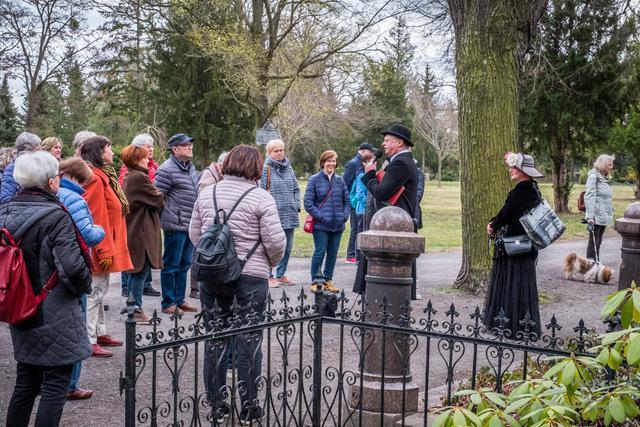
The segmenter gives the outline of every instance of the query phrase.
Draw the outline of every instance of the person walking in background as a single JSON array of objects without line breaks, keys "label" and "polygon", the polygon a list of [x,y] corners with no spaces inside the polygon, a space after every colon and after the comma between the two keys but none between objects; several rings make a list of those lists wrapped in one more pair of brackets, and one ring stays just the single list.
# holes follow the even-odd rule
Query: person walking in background
[{"label": "person walking in background", "polygon": [[[336,151],[328,150],[321,154],[319,161],[320,171],[309,178],[304,197],[304,208],[315,220],[313,231],[314,247],[311,263],[311,289],[314,293],[317,289],[316,280],[325,280],[325,290],[338,293],[339,289],[335,287],[332,280],[340,242],[346,223],[350,216],[351,209],[349,201],[349,192],[343,179],[336,174],[336,170],[338,157]],[[324,261],[324,270],[321,269]]]},{"label": "person walking in background", "polygon": [[[208,187],[200,193],[194,207],[189,230],[189,238],[197,246],[203,234],[213,223],[220,209],[226,213],[238,258],[246,260],[240,277],[234,282],[222,285],[212,277],[210,281],[200,282],[200,297],[204,315],[203,322],[209,333],[216,321],[224,321],[224,327],[228,327],[232,314],[246,321],[250,312],[263,313],[268,293],[268,279],[271,270],[282,258],[286,245],[285,238],[274,199],[264,190],[256,187],[256,182],[261,176],[263,161],[257,149],[246,145],[240,145],[233,148],[226,157],[222,165],[223,180],[216,185]],[[204,384],[210,400],[214,418],[221,424],[232,408],[224,403],[225,387],[229,352],[237,352],[237,369],[239,380],[237,387],[242,390],[240,420],[242,425],[255,424],[264,417],[264,411],[258,403],[258,380],[261,376],[262,362],[262,331],[235,335],[234,344],[227,338],[222,351],[213,345],[205,345],[204,366]],[[232,313],[233,303],[239,305],[238,312]],[[216,304],[222,310],[217,314],[212,310]],[[234,213],[229,211],[237,204]],[[252,255],[247,259],[248,254],[253,251]]]},{"label": "person walking in background", "polygon": [[[5,167],[5,169],[3,173],[0,191],[0,203],[6,203],[14,197],[20,189],[19,184],[16,184],[13,175],[15,160]],[[15,140],[16,159],[22,154],[34,152],[40,150],[41,142],[40,137],[32,133],[26,132],[22,132]]]},{"label": "person walking in background", "polygon": [[[153,183],[158,166],[157,163],[153,160],[154,148],[154,141],[152,136],[146,132],[135,136],[132,141],[131,145],[146,149],[148,153],[148,176]],[[148,275],[144,281],[143,295],[156,297],[161,295],[161,292],[156,289],[152,286],[152,270],[148,269]],[[123,272],[121,276],[121,294],[124,298],[128,296],[126,273]],[[120,169],[118,179],[120,185],[123,186],[125,176],[128,171],[126,164],[123,164]]]},{"label": "person walking in background", "polygon": [[[221,170],[222,164],[227,154],[226,150],[219,155],[217,161],[213,162],[200,173],[198,181],[198,194],[200,194],[203,190],[209,186],[220,182],[223,178]],[[190,286],[190,298],[200,299],[199,292],[198,281],[195,274],[195,270],[191,269]]]},{"label": "person walking in background", "polygon": [[124,217],[129,211],[129,205],[123,192],[117,180],[117,174],[112,164],[114,155],[111,142],[105,136],[94,136],[85,140],[81,148],[81,156],[89,165],[93,173],[91,181],[86,185],[84,197],[87,202],[96,224],[103,228],[106,236],[92,251],[93,270],[92,289],[87,301],[87,331],[92,347],[94,357],[109,357],[114,354],[102,347],[108,346],[121,346],[123,343],[107,334],[103,300],[108,290],[110,278],[110,273],[116,273],[132,269],[127,242],[127,231]]},{"label": "person walking in background", "polygon": [[15,155],[15,147],[1,147],[0,150],[0,187],[1,189],[2,177],[4,172],[8,165],[14,161]]},{"label": "person walking in background", "polygon": [[197,174],[196,169],[191,160],[193,156],[193,139],[185,134],[175,134],[168,141],[170,156],[157,170],[154,184],[165,196],[165,205],[161,212],[161,224],[164,234],[163,268],[161,272],[162,304],[162,311],[167,314],[171,314],[175,311],[198,312],[197,308],[185,301],[187,274],[192,262],[193,247],[188,236],[188,229],[197,195]]},{"label": "person walking in background", "polygon": [[[101,226],[94,224],[92,215],[86,202],[83,197],[84,191],[83,186],[89,183],[93,177],[93,173],[85,161],[78,157],[72,157],[60,162],[60,172],[62,176],[57,196],[70,214],[82,237],[88,247],[93,247],[104,239],[105,233]],[[79,380],[81,373],[81,360],[74,363],[70,382],[67,393],[67,400],[81,400],[91,398],[93,394],[93,390],[82,389],[79,385]],[[81,300],[85,323],[86,319],[87,294],[81,294]]]},{"label": "person walking in background", "polygon": [[72,147],[74,151],[74,155],[81,158],[81,148],[85,140],[91,137],[97,136],[96,132],[86,131],[79,131],[75,136],[72,142]]},{"label": "person walking in background", "polygon": [[48,137],[43,140],[41,145],[41,149],[48,152],[54,156],[59,162],[62,157],[62,148],[63,144],[61,139],[57,137]]},{"label": "person walking in background", "polygon": [[82,312],[80,297],[91,290],[91,273],[88,254],[84,253],[78,242],[72,218],[62,207],[56,196],[60,182],[58,161],[49,153],[42,152],[25,153],[16,159],[13,173],[17,184],[23,189],[12,200],[0,207],[0,220],[16,240],[21,241],[22,254],[34,292],[38,294],[57,271],[58,277],[50,294],[39,306],[34,316],[10,327],[14,358],[17,363],[15,386],[6,414],[6,427],[25,427],[29,425],[35,399],[40,395],[34,426],[59,426],[74,363],[91,356],[91,348],[86,332],[85,318]]},{"label": "person walking in background", "polygon": [[595,260],[598,255],[599,258],[600,247],[606,226],[612,222],[614,209],[612,202],[613,193],[609,183],[611,171],[613,170],[615,157],[611,155],[601,154],[596,160],[588,174],[584,196],[585,208],[585,218],[593,231],[589,233],[589,240],[586,253],[586,257]]},{"label": "person walking in background", "polygon": [[[346,163],[343,178],[347,187],[350,192],[353,190],[355,180],[364,170],[362,159],[365,155],[373,156],[375,149],[371,144],[365,142],[359,145],[357,154],[350,160]],[[356,238],[358,231],[358,217],[353,206],[351,206],[350,219],[350,231],[347,249],[346,262],[349,263],[354,263],[357,261],[356,252]]]},{"label": "person walking in background", "polygon": [[125,276],[127,281],[126,287],[135,299],[136,305],[134,316],[134,321],[148,323],[150,319],[144,312],[142,308],[142,299],[144,284],[150,273],[152,268],[162,269],[162,248],[160,218],[160,211],[164,205],[164,196],[151,182],[148,169],[149,161],[147,148],[130,145],[123,149],[121,157],[128,170],[125,176],[123,189],[130,206],[130,212],[126,215],[127,235],[128,248],[133,266],[132,270],[126,272]]},{"label": "person walking in background", "polygon": [[[531,252],[522,255],[508,256],[498,238],[494,251],[491,275],[484,306],[484,324],[490,330],[497,325],[496,319],[504,309],[504,315],[509,319],[505,326],[510,332],[507,338],[519,340],[518,332],[523,330],[524,326],[520,323],[528,312],[534,324],[530,330],[540,338],[541,328],[536,275],[537,250],[533,248]],[[533,156],[521,153],[508,153],[505,157],[511,179],[517,183],[509,193],[501,210],[487,225],[487,234],[492,237],[523,235],[526,234],[519,220],[525,212],[535,207],[540,201],[540,195],[537,183],[532,178],[544,177],[535,167]]]},{"label": "person walking in background", "polygon": [[289,285],[296,284],[285,275],[293,245],[295,228],[299,227],[299,214],[301,207],[299,186],[293,169],[285,153],[283,140],[270,140],[266,146],[267,156],[260,181],[260,186],[272,195],[276,203],[278,213],[286,238],[286,246],[283,258],[275,268],[275,277],[271,273],[269,279],[269,288],[277,288],[280,284]]}]

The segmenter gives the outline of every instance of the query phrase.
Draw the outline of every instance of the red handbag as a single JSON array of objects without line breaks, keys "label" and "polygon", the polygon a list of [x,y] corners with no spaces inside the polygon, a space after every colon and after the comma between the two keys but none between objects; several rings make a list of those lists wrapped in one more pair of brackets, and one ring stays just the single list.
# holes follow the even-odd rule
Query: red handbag
[{"label": "red handbag", "polygon": [[[312,233],[314,229],[315,219],[311,214],[308,214],[306,218],[303,226],[303,230],[308,233]],[[331,193],[333,188],[333,184],[329,190],[327,194],[319,206],[320,210],[324,204]]]}]

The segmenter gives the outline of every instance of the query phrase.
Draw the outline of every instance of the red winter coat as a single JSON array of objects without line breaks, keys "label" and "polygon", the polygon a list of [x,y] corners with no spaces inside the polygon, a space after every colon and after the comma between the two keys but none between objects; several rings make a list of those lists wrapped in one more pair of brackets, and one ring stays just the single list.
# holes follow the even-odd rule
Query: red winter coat
[{"label": "red winter coat", "polygon": [[[91,181],[85,188],[85,192],[83,196],[86,200],[94,220],[94,224],[102,226],[105,232],[105,239],[91,250],[94,274],[100,274],[131,270],[133,267],[128,249],[126,225],[121,203],[116,194],[109,184],[109,178],[100,168],[91,166],[93,177]],[[113,261],[109,269],[103,270],[100,266],[98,261],[113,256]]]},{"label": "red winter coat", "polygon": [[[152,182],[153,182],[156,174],[156,170],[157,170],[159,166],[158,165],[153,159],[149,159],[148,170],[149,171],[148,175],[151,181]],[[118,180],[121,187],[124,185],[124,178],[128,170],[127,166],[123,164],[119,172]]]}]

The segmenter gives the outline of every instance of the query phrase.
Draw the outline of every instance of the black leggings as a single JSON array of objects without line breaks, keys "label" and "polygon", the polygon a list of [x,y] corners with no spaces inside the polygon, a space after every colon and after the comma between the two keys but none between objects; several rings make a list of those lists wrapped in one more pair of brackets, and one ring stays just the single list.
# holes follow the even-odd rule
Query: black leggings
[{"label": "black leggings", "polygon": [[600,247],[606,226],[600,225],[594,225],[594,231],[589,233],[589,240],[587,248],[586,257],[595,260],[597,254],[599,260]]}]

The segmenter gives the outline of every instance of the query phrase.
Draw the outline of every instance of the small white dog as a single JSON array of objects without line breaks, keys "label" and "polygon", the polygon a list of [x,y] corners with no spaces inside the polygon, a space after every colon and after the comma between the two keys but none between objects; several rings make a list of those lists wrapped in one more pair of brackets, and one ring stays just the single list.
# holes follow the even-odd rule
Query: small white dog
[{"label": "small white dog", "polygon": [[[571,253],[565,258],[564,265],[564,273],[566,279],[575,280],[580,280],[589,283],[599,283],[606,284],[613,279],[615,273],[613,269],[591,259],[580,256],[575,253]],[[582,276],[581,279],[577,277]]]}]

